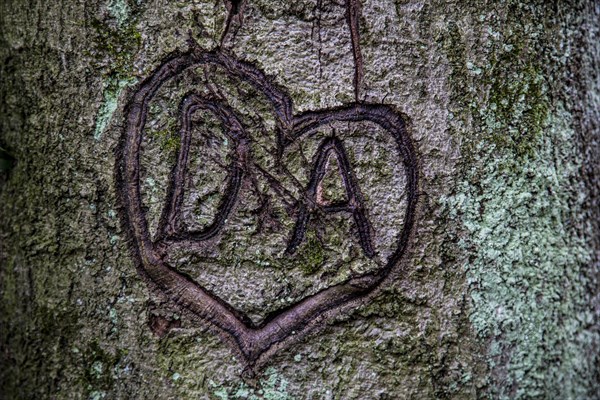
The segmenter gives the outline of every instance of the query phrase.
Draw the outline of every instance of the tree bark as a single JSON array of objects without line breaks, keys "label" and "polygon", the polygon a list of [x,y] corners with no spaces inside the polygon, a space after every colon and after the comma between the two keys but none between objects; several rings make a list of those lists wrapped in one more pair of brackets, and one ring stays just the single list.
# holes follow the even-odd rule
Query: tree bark
[{"label": "tree bark", "polygon": [[144,0],[57,1],[53,2],[8,0],[0,4],[0,128],[0,399],[474,399],[600,399],[600,7],[592,1],[523,2],[372,0],[270,2],[262,0],[205,0],[175,2]]}]

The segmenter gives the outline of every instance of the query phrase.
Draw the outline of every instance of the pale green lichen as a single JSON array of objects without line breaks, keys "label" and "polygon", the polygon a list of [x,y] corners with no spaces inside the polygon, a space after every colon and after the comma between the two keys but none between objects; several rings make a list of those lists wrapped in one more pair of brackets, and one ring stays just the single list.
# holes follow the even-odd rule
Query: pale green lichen
[{"label": "pale green lichen", "polygon": [[103,92],[103,102],[98,113],[94,134],[94,139],[100,140],[113,115],[117,108],[119,98],[125,87],[132,84],[136,81],[132,79],[118,79],[110,78],[108,81]]},{"label": "pale green lichen", "polygon": [[91,375],[95,377],[93,378],[99,379],[104,372],[104,365],[101,361],[97,360],[92,365],[90,371]]},{"label": "pale green lichen", "polygon": [[[533,156],[517,165],[511,153],[495,158],[493,150],[484,148],[484,143],[477,151],[485,167],[472,169],[458,186],[456,195],[446,200],[453,217],[462,219],[467,235],[459,244],[465,251],[474,252],[466,267],[473,307],[469,318],[480,338],[491,338],[489,360],[496,382],[493,390],[496,398],[584,398],[593,379],[593,366],[587,364],[587,353],[593,350],[593,344],[597,339],[585,328],[593,319],[586,290],[587,284],[585,269],[590,259],[590,250],[573,227],[581,206],[572,194],[580,188],[571,187],[580,169],[572,143],[575,133],[570,126],[570,115],[560,111],[549,120],[551,128],[544,132],[537,143],[532,143]],[[503,165],[514,165],[510,175],[503,172]],[[557,154],[562,163],[555,163]]]},{"label": "pale green lichen", "polygon": [[291,400],[295,399],[287,392],[288,383],[287,379],[278,373],[276,369],[271,367],[266,370],[263,378],[259,380],[256,388],[252,388],[242,382],[237,387],[224,387],[211,382],[213,389],[212,393],[214,397],[220,400]]},{"label": "pale green lichen", "polygon": [[111,0],[108,5],[107,8],[111,15],[117,20],[117,25],[121,26],[125,25],[130,17],[130,8],[128,4],[125,0]]},{"label": "pale green lichen", "polygon": [[91,393],[90,394],[88,398],[90,399],[88,400],[100,400],[105,398],[106,396],[106,392],[102,391],[95,391]]},{"label": "pale green lichen", "polygon": [[87,389],[90,398],[96,397],[95,393],[103,393],[113,386],[115,379],[117,379],[122,368],[121,364],[128,353],[127,349],[117,349],[115,353],[106,350],[96,341],[92,341],[84,352],[78,352],[82,358],[77,360],[88,367],[80,378],[80,384]]},{"label": "pale green lichen", "polygon": [[[103,70],[107,64],[109,68],[105,73],[106,78],[103,90],[103,101],[97,116],[94,136],[95,140],[100,140],[104,131],[110,122],[113,114],[117,108],[119,98],[124,88],[135,83],[135,79],[131,77],[131,71],[134,56],[141,45],[142,38],[140,32],[136,29],[135,20],[132,16],[128,4],[123,0],[112,0],[108,6],[109,13],[118,21],[116,29],[106,22],[95,19],[90,22],[94,34],[92,38],[97,51],[94,55]],[[109,58],[108,64],[106,58]]]},{"label": "pale green lichen", "polygon": [[578,140],[571,111],[553,92],[561,73],[559,64],[546,60],[548,33],[539,21],[549,16],[527,4],[509,1],[505,6],[509,13],[500,20],[482,14],[479,20],[487,22],[484,31],[475,32],[477,51],[471,51],[468,35],[459,25],[449,24],[444,46],[452,70],[449,80],[452,92],[450,123],[462,142],[462,160],[465,169],[451,197],[442,199],[451,220],[461,220],[464,231],[457,250],[469,255],[465,265],[471,302],[470,321],[481,341],[488,342],[489,394],[493,399],[554,398],[590,398],[595,380],[592,354],[599,341],[598,334],[591,329],[594,317],[590,307],[592,282],[588,271],[592,249],[584,237],[591,235],[585,220],[585,188],[580,185],[581,158],[576,145]]}]

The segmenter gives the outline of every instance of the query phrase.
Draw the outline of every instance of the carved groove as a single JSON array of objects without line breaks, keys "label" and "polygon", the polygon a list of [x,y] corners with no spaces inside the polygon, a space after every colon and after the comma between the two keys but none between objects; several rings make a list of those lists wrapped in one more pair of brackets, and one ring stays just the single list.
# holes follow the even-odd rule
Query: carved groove
[{"label": "carved groove", "polygon": [[364,75],[363,61],[360,44],[359,24],[360,10],[360,0],[346,0],[346,15],[347,21],[350,31],[355,73],[353,83],[354,81],[355,101],[360,101],[360,90]]},{"label": "carved groove", "polygon": [[324,140],[317,151],[317,157],[306,192],[309,202],[303,202],[300,206],[299,214],[293,234],[286,251],[292,255],[302,241],[308,225],[310,214],[314,212],[314,206],[317,202],[317,188],[323,179],[325,172],[326,163],[331,153],[335,154],[339,163],[346,193],[348,200],[342,203],[320,207],[322,211],[330,213],[345,212],[351,213],[357,226],[360,243],[366,256],[370,258],[374,256],[370,224],[367,218],[363,199],[353,174],[342,142],[336,138],[329,138]]},{"label": "carved groove", "polygon": [[[201,50],[192,42],[190,52],[174,54],[144,80],[133,94],[126,108],[125,126],[117,156],[117,178],[119,198],[123,209],[123,225],[128,232],[139,270],[149,283],[163,292],[171,301],[212,325],[239,353],[250,369],[257,368],[275,352],[295,342],[340,312],[348,311],[369,300],[389,281],[403,272],[400,260],[406,251],[414,223],[417,201],[418,172],[416,156],[403,119],[390,105],[359,102],[359,88],[362,82],[363,70],[358,31],[359,0],[346,0],[348,24],[350,28],[355,66],[354,79],[356,102],[337,107],[294,115],[292,101],[286,93],[270,81],[261,70],[228,54],[223,48],[210,52]],[[268,99],[275,117],[279,162],[283,153],[288,146],[328,124],[336,122],[368,122],[376,124],[395,139],[395,149],[402,160],[406,175],[405,187],[406,207],[402,229],[396,241],[395,249],[382,268],[356,276],[322,290],[285,309],[280,310],[258,325],[211,292],[169,265],[164,256],[174,244],[194,248],[218,235],[226,220],[235,210],[239,195],[250,170],[257,171],[265,177],[276,193],[298,204],[296,224],[288,244],[288,254],[293,253],[304,237],[311,213],[318,206],[321,212],[343,212],[352,214],[358,233],[358,239],[366,256],[371,257],[375,254],[371,228],[362,197],[341,140],[334,138],[325,139],[319,147],[304,197],[296,199],[266,171],[252,161],[248,136],[240,120],[229,106],[219,101],[193,93],[185,97],[180,106],[180,145],[155,240],[151,238],[140,192],[140,152],[149,106],[158,89],[168,81],[186,70],[209,65],[216,66],[230,76],[251,85]],[[225,133],[233,144],[225,191],[212,224],[199,231],[189,231],[181,220],[184,180],[189,171],[189,152],[192,132],[191,117],[199,109],[209,111],[220,120]],[[316,203],[316,189],[323,178],[326,160],[331,155],[337,157],[348,201],[320,206]],[[240,19],[244,1],[226,1],[229,13],[221,43],[225,42],[233,17]]]},{"label": "carved groove", "polygon": [[[229,106],[224,105],[219,102],[205,99],[196,94],[191,94],[185,97],[181,107],[181,131],[180,136],[181,144],[177,158],[177,162],[171,175],[170,187],[168,191],[166,202],[159,225],[160,239],[171,242],[185,240],[203,241],[212,238],[220,230],[235,204],[239,192],[246,167],[246,162],[248,150],[248,140],[241,123]],[[191,140],[191,116],[199,109],[204,109],[212,112],[221,120],[226,134],[235,146],[229,171],[228,182],[223,199],[212,224],[201,231],[188,231],[182,228],[180,218],[184,187],[184,179],[188,172],[188,159]]]}]

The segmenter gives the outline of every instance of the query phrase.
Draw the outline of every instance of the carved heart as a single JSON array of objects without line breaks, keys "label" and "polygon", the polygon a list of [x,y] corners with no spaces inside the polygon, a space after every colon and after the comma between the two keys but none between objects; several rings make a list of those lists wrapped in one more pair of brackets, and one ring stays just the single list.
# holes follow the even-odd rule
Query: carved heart
[{"label": "carved heart", "polygon": [[[251,64],[240,61],[223,52],[207,52],[194,48],[187,53],[174,55],[140,84],[126,108],[126,122],[117,161],[118,189],[124,212],[124,224],[129,233],[139,269],[149,282],[164,292],[169,299],[210,323],[228,341],[234,345],[249,366],[255,366],[279,349],[285,347],[328,320],[337,313],[348,310],[371,299],[400,269],[400,260],[406,250],[413,226],[417,196],[417,160],[402,117],[390,106],[381,104],[351,103],[340,107],[294,115],[291,99],[279,88],[268,80],[264,73]],[[277,121],[277,137],[281,151],[298,139],[313,132],[321,126],[335,122],[367,121],[377,125],[394,138],[406,172],[405,192],[407,201],[404,224],[394,249],[383,268],[354,277],[320,291],[279,312],[260,326],[256,326],[226,302],[172,267],[165,261],[162,252],[174,244],[192,247],[216,235],[234,208],[245,174],[248,155],[248,139],[240,122],[231,108],[216,101],[193,94],[187,96],[181,107],[181,144],[156,239],[152,241],[140,193],[140,151],[149,105],[157,91],[162,85],[187,69],[210,64],[217,66],[233,76],[250,84],[265,95],[271,104]],[[200,231],[191,232],[180,228],[179,217],[183,193],[182,179],[186,172],[190,137],[190,115],[197,109],[208,110],[220,120],[235,144],[224,197],[211,224]],[[323,175],[323,162],[333,153],[338,159],[348,202],[330,206],[329,212],[345,211],[351,213],[359,233],[359,240],[365,254],[370,257],[373,253],[368,222],[365,217],[361,196],[348,165],[343,144],[333,137],[321,144],[307,191],[307,197],[314,200],[317,185]],[[310,206],[300,204],[296,224],[286,251],[292,254],[302,240],[310,214]]]}]

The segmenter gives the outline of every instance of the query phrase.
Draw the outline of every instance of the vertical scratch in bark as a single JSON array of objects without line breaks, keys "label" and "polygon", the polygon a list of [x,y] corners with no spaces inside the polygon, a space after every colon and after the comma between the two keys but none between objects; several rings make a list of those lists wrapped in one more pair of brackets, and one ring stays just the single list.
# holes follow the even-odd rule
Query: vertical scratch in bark
[{"label": "vertical scratch in bark", "polygon": [[237,19],[238,24],[233,33],[232,44],[238,30],[241,28],[243,21],[243,8],[245,5],[245,0],[224,0],[225,5],[228,12],[227,18],[225,23],[225,27],[222,34],[220,42],[220,48],[224,48],[225,43],[229,36],[231,32],[231,26],[234,19]]},{"label": "vertical scratch in bark", "polygon": [[360,6],[360,0],[346,0],[346,16],[350,31],[351,37],[353,57],[354,59],[354,68],[355,72],[354,77],[354,83],[355,99],[358,103],[360,95],[360,88],[362,84],[364,74],[363,61],[360,46],[359,26]]},{"label": "vertical scratch in bark", "polygon": [[317,0],[317,3],[313,11],[314,18],[313,29],[311,33],[311,39],[315,40],[314,39],[314,35],[315,25],[316,24],[317,35],[318,45],[318,54],[319,76],[318,74],[319,79],[322,79],[322,65],[321,61],[322,57],[322,43],[321,24],[322,0]]}]

